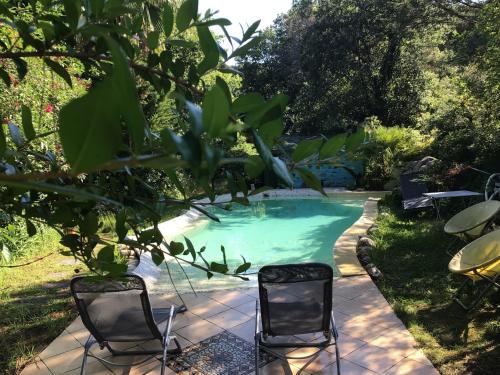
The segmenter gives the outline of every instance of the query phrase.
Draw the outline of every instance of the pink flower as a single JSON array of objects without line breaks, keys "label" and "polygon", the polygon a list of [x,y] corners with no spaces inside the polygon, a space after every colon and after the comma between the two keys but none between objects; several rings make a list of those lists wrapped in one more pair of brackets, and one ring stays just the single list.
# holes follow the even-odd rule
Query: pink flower
[{"label": "pink flower", "polygon": [[50,103],[46,106],[45,111],[47,113],[52,113],[53,111],[53,107]]}]

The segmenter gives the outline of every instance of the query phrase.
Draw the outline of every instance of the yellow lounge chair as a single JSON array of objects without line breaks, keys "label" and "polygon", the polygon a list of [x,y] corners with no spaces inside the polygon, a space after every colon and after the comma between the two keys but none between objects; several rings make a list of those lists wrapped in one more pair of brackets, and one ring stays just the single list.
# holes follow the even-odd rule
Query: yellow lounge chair
[{"label": "yellow lounge chair", "polygon": [[469,242],[481,236],[491,229],[491,226],[496,215],[500,210],[500,201],[488,200],[469,207],[456,214],[445,224],[444,231],[449,234],[458,236],[458,237],[466,242]]},{"label": "yellow lounge chair", "polygon": [[[457,291],[453,298],[461,307],[468,311],[472,310],[480,301],[487,291],[493,286],[500,288],[500,285],[497,280],[500,274],[500,230],[496,230],[481,237],[468,244],[455,255],[450,262],[448,268],[453,273],[462,275],[468,277],[463,284]],[[472,284],[483,279],[488,283],[482,290],[478,292],[472,303],[468,306],[463,302],[459,298],[466,285],[472,282]]]}]

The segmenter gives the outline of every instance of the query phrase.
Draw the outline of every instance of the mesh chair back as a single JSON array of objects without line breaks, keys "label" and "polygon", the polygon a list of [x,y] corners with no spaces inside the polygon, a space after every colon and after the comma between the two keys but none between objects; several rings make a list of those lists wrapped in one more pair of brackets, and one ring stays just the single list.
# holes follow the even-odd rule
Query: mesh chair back
[{"label": "mesh chair back", "polygon": [[329,265],[318,263],[305,264],[266,266],[261,268],[258,275],[260,303],[263,329],[263,334],[274,336],[304,334],[324,331],[325,335],[329,332],[332,306],[332,292],[333,270]]},{"label": "mesh chair back", "polygon": [[417,181],[419,174],[415,173],[408,173],[404,174],[400,174],[400,178],[401,192],[404,200],[408,200],[422,197],[424,193],[428,192],[427,186],[423,182]]},{"label": "mesh chair back", "polygon": [[71,290],[83,322],[86,327],[99,343],[105,342],[136,341],[155,339],[161,339],[161,335],[155,323],[144,282],[138,275],[127,275],[117,279],[106,279],[89,276],[76,277],[71,282]]}]

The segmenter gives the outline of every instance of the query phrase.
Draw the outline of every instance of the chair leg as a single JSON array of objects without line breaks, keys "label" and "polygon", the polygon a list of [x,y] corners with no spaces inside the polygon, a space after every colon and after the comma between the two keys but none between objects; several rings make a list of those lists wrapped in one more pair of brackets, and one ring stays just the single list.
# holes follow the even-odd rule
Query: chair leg
[{"label": "chair leg", "polygon": [[91,347],[95,342],[95,341],[92,336],[90,334],[85,344],[81,368],[80,375],[84,375],[86,370],[87,359],[88,357],[88,353]]},{"label": "chair leg", "polygon": [[259,375],[260,371],[259,366],[259,350],[260,352],[259,344],[259,340],[257,334],[255,337],[255,374],[258,375]]},{"label": "chair leg", "polygon": [[476,307],[486,294],[493,286],[497,286],[498,284],[496,281],[500,274],[497,274],[493,279],[487,278],[481,275],[482,279],[489,283],[485,286],[484,286],[482,290],[477,293],[476,297],[468,306],[459,299],[465,287],[471,282],[469,278],[462,284],[454,295],[453,300],[468,313],[472,311]]}]

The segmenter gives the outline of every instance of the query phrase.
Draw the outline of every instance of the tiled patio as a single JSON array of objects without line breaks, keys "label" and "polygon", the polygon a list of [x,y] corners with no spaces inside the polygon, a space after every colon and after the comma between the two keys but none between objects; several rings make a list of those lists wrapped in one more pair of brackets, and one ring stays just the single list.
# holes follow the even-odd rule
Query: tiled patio
[{"label": "tiled patio", "polygon": [[[412,337],[368,276],[347,277],[334,280],[334,308],[337,325],[340,331],[339,345],[341,357],[342,374],[413,374],[438,374],[425,356],[418,348]],[[183,347],[188,347],[225,330],[251,343],[253,342],[256,288],[243,289],[245,290],[223,291],[195,295],[191,294],[182,295],[190,311],[178,316],[175,321],[174,333]],[[21,375],[40,374],[63,374],[70,375],[79,373],[83,350],[83,345],[88,337],[88,333],[78,318],[37,357],[37,361],[26,368]],[[262,368],[262,374],[336,374],[335,352],[332,346],[303,369],[306,360],[273,361]],[[160,363],[158,359],[154,359],[135,367],[120,367],[103,365],[95,359],[89,358],[87,374],[160,374]],[[180,304],[179,298],[173,295],[151,295],[153,307],[167,307],[172,304]],[[117,360],[123,364],[136,362],[142,358],[121,357]],[[295,349],[292,355],[297,356],[308,354],[308,349]],[[101,351],[95,345],[94,354],[104,357],[109,356],[106,350]],[[145,342],[138,345],[143,348],[158,344],[151,342]],[[182,374],[202,374],[196,368]],[[314,337],[297,337],[302,340],[314,340]],[[167,369],[166,374],[174,374],[173,370]]]}]

